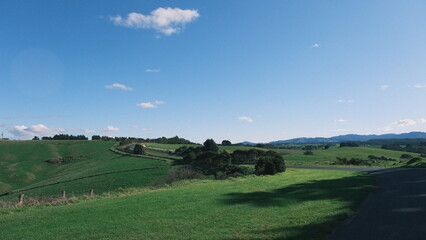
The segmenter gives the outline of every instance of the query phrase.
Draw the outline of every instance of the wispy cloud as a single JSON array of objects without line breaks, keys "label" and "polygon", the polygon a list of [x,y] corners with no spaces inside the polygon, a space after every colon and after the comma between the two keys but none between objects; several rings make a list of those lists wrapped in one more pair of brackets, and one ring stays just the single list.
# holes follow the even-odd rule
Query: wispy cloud
[{"label": "wispy cloud", "polygon": [[120,130],[118,127],[111,126],[107,126],[104,130],[104,131],[109,132],[116,132]]},{"label": "wispy cloud", "polygon": [[416,89],[426,88],[426,84],[420,83],[416,83],[418,84],[410,85],[409,86],[409,87],[418,88]]},{"label": "wispy cloud", "polygon": [[381,85],[380,88],[381,90],[385,90],[389,88],[391,86],[387,85]]},{"label": "wispy cloud", "polygon": [[426,123],[426,119],[424,118],[420,119],[417,121],[420,123]]},{"label": "wispy cloud", "polygon": [[153,102],[146,102],[138,103],[137,106],[143,108],[157,108],[159,104],[160,105],[165,104],[165,102],[163,101],[155,101]]},{"label": "wispy cloud", "polygon": [[149,15],[145,15],[141,13],[134,12],[130,13],[124,18],[119,15],[114,17],[110,17],[110,19],[115,25],[127,27],[131,28],[144,29],[153,29],[165,35],[170,35],[176,33],[181,32],[185,26],[187,24],[193,21],[200,16],[197,10],[188,9],[172,8],[159,8],[152,11]]},{"label": "wispy cloud", "polygon": [[[391,123],[381,128],[378,128],[379,131],[391,131],[395,129],[395,127],[400,127],[398,128],[405,127],[415,125],[418,123],[414,120],[410,119],[403,119]],[[422,119],[421,120],[420,118],[419,123],[422,123]]]},{"label": "wispy cloud", "polygon": [[399,120],[393,123],[395,125],[403,127],[413,125],[417,124],[415,123],[417,122],[411,119],[402,119],[404,120]]},{"label": "wispy cloud", "polygon": [[127,91],[132,91],[133,89],[122,84],[118,83],[114,83],[111,85],[106,85],[105,88],[110,89],[115,89]]},{"label": "wispy cloud", "polygon": [[16,137],[21,138],[30,138],[36,136],[43,136],[57,134],[66,130],[62,129],[52,129],[42,124],[36,124],[38,125],[33,125],[28,127],[24,125],[22,125],[14,126],[8,129],[9,132]]},{"label": "wispy cloud", "polygon": [[250,117],[246,116],[242,116],[238,117],[239,120],[249,122],[247,123],[252,123],[253,121],[254,120]]},{"label": "wispy cloud", "polygon": [[334,121],[336,122],[334,123],[347,123],[348,121],[349,120],[342,119],[338,119]]},{"label": "wispy cloud", "polygon": [[160,72],[160,69],[146,69],[145,72],[153,73],[157,73]]},{"label": "wispy cloud", "polygon": [[336,102],[341,103],[354,103],[354,100],[348,100],[340,99]]},{"label": "wispy cloud", "polygon": [[315,44],[311,45],[311,48],[319,48],[320,46],[321,45],[317,43],[313,43]]}]

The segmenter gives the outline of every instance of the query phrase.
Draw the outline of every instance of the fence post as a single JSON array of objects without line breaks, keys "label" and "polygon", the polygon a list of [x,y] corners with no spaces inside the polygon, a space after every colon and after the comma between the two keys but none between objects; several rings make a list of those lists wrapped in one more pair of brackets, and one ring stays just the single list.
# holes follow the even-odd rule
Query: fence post
[{"label": "fence post", "polygon": [[21,206],[23,205],[24,201],[24,197],[25,195],[23,194],[19,194],[18,199],[19,200],[18,205]]},{"label": "fence post", "polygon": [[90,191],[90,195],[92,198],[94,194],[94,190],[92,188]]},{"label": "fence post", "polygon": [[66,191],[62,191],[62,198],[66,199]]}]

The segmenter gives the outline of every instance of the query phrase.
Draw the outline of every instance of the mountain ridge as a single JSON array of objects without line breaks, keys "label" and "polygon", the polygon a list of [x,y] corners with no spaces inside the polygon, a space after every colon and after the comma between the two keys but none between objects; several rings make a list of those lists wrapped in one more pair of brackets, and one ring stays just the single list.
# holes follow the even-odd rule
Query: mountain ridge
[{"label": "mountain ridge", "polygon": [[[393,133],[377,135],[377,134],[362,135],[356,134],[352,134],[340,135],[327,138],[323,137],[315,137],[311,138],[307,137],[293,138],[294,139],[272,141],[267,143],[263,143],[261,144],[275,145],[298,144],[317,144],[332,143],[336,143],[348,141],[364,141],[380,139],[417,139],[426,138],[426,132],[411,132],[398,134]],[[245,141],[239,144],[246,145],[254,145],[259,144],[251,142]]]}]

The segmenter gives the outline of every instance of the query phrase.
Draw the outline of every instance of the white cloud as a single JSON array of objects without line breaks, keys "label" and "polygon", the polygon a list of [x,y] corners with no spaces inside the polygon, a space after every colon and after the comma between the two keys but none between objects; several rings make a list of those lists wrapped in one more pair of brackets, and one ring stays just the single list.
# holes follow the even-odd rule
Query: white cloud
[{"label": "white cloud", "polygon": [[97,132],[94,130],[90,129],[86,129],[83,131],[87,134],[94,134]]},{"label": "white cloud", "polygon": [[419,89],[422,88],[426,88],[426,84],[416,83],[418,84],[414,84],[413,86],[410,85],[410,87],[412,87]]},{"label": "white cloud", "polygon": [[247,123],[252,123],[253,121],[253,119],[247,116],[241,116],[237,118],[240,119],[238,120],[249,122]]},{"label": "white cloud", "polygon": [[382,128],[378,128],[377,130],[382,131],[391,131],[394,129],[389,125],[387,126],[386,126]]},{"label": "white cloud", "polygon": [[337,123],[344,123],[348,122],[348,120],[342,119],[338,119],[334,121]]},{"label": "white cloud", "polygon": [[426,123],[426,119],[424,118],[420,119],[417,121],[420,123]]},{"label": "white cloud", "polygon": [[191,22],[200,16],[197,10],[187,9],[186,10],[178,8],[159,8],[152,11],[149,15],[145,15],[140,13],[133,12],[128,14],[126,19],[118,15],[114,17],[110,17],[110,19],[115,25],[127,27],[131,28],[144,29],[153,29],[165,35],[170,35],[182,31],[185,25]]},{"label": "white cloud", "polygon": [[[395,127],[405,127],[415,125],[418,123],[414,120],[410,119],[403,119],[391,123],[384,127],[380,128],[377,129],[380,131],[391,131],[395,129]],[[420,119],[419,122],[420,123],[426,122],[426,119]]]},{"label": "white cloud", "polygon": [[336,102],[341,103],[354,103],[354,100],[348,100],[340,99]]},{"label": "white cloud", "polygon": [[113,83],[115,84],[105,86],[106,88],[111,89],[117,89],[127,91],[132,91],[133,89],[122,84],[117,83]]},{"label": "white cloud", "polygon": [[29,127],[22,125],[14,126],[8,129],[9,132],[15,136],[19,138],[28,138],[36,136],[43,136],[57,134],[66,130],[62,129],[59,129],[55,130],[48,127],[42,124],[36,124],[38,125],[33,125]]},{"label": "white cloud", "polygon": [[404,120],[399,120],[393,123],[395,125],[403,127],[413,125],[417,124],[415,123],[417,122],[411,119],[402,119]]},{"label": "white cloud", "polygon": [[120,130],[118,127],[111,126],[107,126],[104,130],[104,131],[111,132],[116,132]]},{"label": "white cloud", "polygon": [[321,46],[317,43],[316,43],[312,45],[311,44],[311,48],[318,48]]},{"label": "white cloud", "polygon": [[163,101],[155,101],[153,102],[148,102],[138,103],[137,106],[143,108],[156,108],[159,106],[157,105],[165,104],[165,102]]},{"label": "white cloud", "polygon": [[387,85],[381,85],[380,88],[381,90],[385,90],[389,88],[391,86]]},{"label": "white cloud", "polygon": [[160,72],[160,69],[146,69],[145,72],[154,73]]}]

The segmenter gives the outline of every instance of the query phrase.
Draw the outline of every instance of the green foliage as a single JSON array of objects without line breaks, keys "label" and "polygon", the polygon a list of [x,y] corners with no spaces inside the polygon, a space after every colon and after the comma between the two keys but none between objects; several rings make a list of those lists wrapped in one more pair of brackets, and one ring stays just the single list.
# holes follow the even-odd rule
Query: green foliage
[{"label": "green foliage", "polygon": [[277,173],[284,172],[286,169],[284,160],[281,156],[277,155],[273,156],[261,156],[258,161],[255,167],[255,171],[256,175],[273,175]]},{"label": "green foliage", "polygon": [[204,145],[203,150],[206,151],[217,152],[219,149],[217,145],[213,139],[208,139],[204,142],[203,147]]},{"label": "green foliage", "polygon": [[101,140],[101,136],[99,135],[93,135],[91,138],[91,140]]},{"label": "green foliage", "polygon": [[39,140],[41,139],[37,136],[34,136],[32,140]]},{"label": "green foliage", "polygon": [[413,158],[413,156],[409,154],[402,154],[400,158],[406,159]]},{"label": "green foliage", "polygon": [[342,142],[341,144],[340,142],[340,147],[359,147],[359,144],[354,142]]},{"label": "green foliage", "polygon": [[230,146],[233,144],[228,140],[223,140],[221,145],[224,146]]},{"label": "green foliage", "polygon": [[140,144],[135,144],[133,151],[134,154],[136,154],[140,155],[145,153],[144,147]]},{"label": "green foliage", "polygon": [[304,155],[314,155],[313,151],[308,150],[304,152]]},{"label": "green foliage", "polygon": [[66,134],[57,134],[52,137],[42,137],[42,140],[88,140],[88,138],[86,136],[82,135],[75,135],[77,136]]}]

